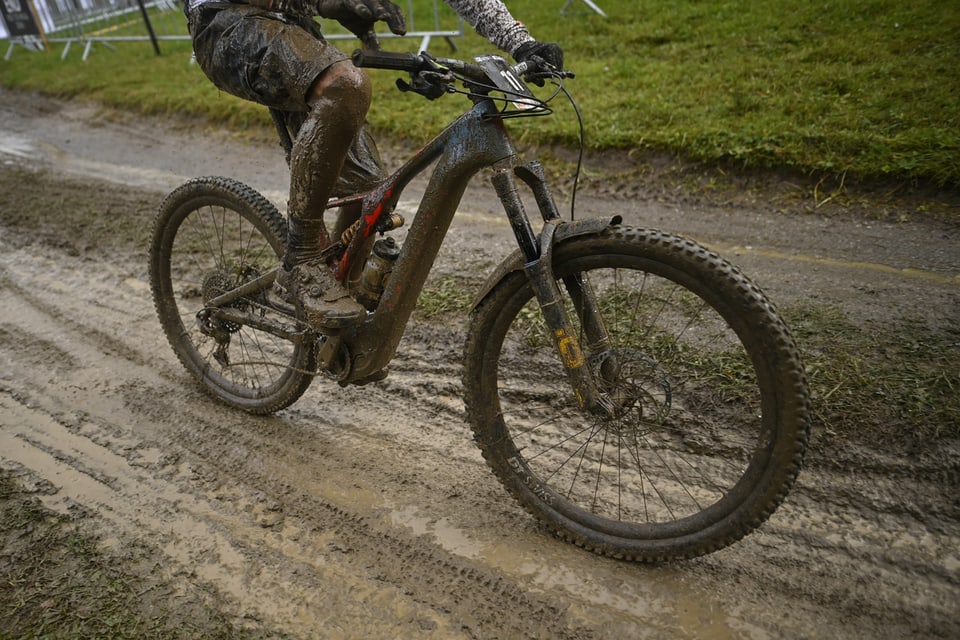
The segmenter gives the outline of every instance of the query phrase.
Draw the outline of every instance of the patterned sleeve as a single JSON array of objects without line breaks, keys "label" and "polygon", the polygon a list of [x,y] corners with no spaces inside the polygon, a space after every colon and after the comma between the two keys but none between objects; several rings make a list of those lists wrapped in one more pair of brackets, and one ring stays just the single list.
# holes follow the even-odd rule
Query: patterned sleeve
[{"label": "patterned sleeve", "polygon": [[501,0],[444,0],[450,7],[479,33],[500,49],[513,54],[520,45],[533,40],[525,26],[514,18]]}]

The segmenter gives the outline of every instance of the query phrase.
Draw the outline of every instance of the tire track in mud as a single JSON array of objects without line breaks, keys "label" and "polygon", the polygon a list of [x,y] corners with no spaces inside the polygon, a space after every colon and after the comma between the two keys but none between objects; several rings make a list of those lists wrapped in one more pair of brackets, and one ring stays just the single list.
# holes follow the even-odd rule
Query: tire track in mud
[{"label": "tire track in mud", "polygon": [[[364,588],[348,569],[326,561],[319,572],[314,569],[314,554],[324,538],[308,530],[299,532],[300,549],[272,544],[264,536],[271,511],[255,508],[262,503],[239,489],[220,489],[215,500],[198,499],[196,490],[183,492],[171,489],[169,479],[158,479],[119,460],[110,448],[93,445],[42,412],[0,398],[4,415],[34,428],[5,424],[0,439],[5,455],[21,464],[53,475],[58,484],[55,500],[47,500],[48,506],[64,510],[74,503],[93,509],[106,521],[111,536],[122,539],[144,536],[183,572],[207,583],[235,602],[244,616],[285,622],[286,631],[307,637],[321,627],[332,637],[350,637],[354,632],[379,637],[405,634],[404,617],[411,618],[421,626],[440,630],[442,638],[450,628],[444,619],[407,600],[404,594],[377,586],[365,588],[385,606],[406,615],[373,618],[357,593]],[[78,466],[75,458],[63,453],[68,448],[96,461]],[[352,586],[348,592],[327,587],[331,584]],[[105,469],[91,472],[89,463]],[[283,576],[274,575],[275,568],[283,568]],[[234,508],[223,509],[224,499]],[[333,621],[326,612],[337,611]]]},{"label": "tire track in mud", "polygon": [[[777,599],[789,604],[792,617],[802,619],[805,615],[823,618],[826,627],[835,628],[837,637],[911,637],[954,638],[957,625],[954,601],[959,587],[955,570],[949,568],[952,542],[949,535],[930,536],[913,533],[898,519],[873,518],[836,502],[812,502],[801,492],[792,496],[791,504],[783,515],[790,525],[767,525],[752,542],[762,563],[736,562],[724,564],[722,569],[727,584],[763,585],[768,594],[777,594]],[[903,590],[906,576],[911,585],[909,590]]]},{"label": "tire track in mud", "polygon": [[[59,489],[56,504],[85,503],[127,536],[150,531],[168,557],[188,568],[196,555],[215,554],[225,567],[204,562],[200,575],[247,608],[262,602],[303,601],[302,593],[286,594],[275,586],[259,585],[245,574],[243,588],[230,587],[242,563],[236,558],[255,552],[258,557],[273,555],[273,562],[258,561],[262,566],[300,564],[299,572],[312,572],[305,559],[319,554],[326,558],[322,572],[308,580],[314,586],[324,583],[356,583],[359,573],[375,592],[392,592],[412,609],[427,609],[416,617],[420,626],[480,637],[592,637],[588,630],[571,628],[561,606],[536,597],[505,577],[447,553],[428,542],[383,529],[357,513],[307,493],[286,497],[296,479],[276,474],[265,464],[262,475],[248,469],[248,452],[263,446],[259,441],[236,446],[255,420],[244,418],[239,429],[220,425],[224,408],[211,404],[211,421],[171,406],[168,395],[170,384],[157,379],[148,358],[108,331],[81,323],[27,291],[36,285],[20,286],[3,273],[5,306],[18,309],[16,324],[3,317],[2,332],[13,337],[11,359],[21,361],[44,353],[34,368],[39,378],[3,382],[0,408],[5,416],[1,450],[21,464],[54,473]],[[260,494],[272,490],[287,503],[282,518],[301,520],[313,539],[298,562],[284,551],[286,535],[277,546],[264,545],[264,523],[238,523],[234,513],[219,513],[210,501],[198,500],[193,491],[169,491],[169,479],[155,479],[146,468],[153,466],[169,476],[168,464],[130,466],[149,450],[156,459],[171,459],[171,437],[203,466],[202,474],[218,477],[218,493],[226,486],[254,484]],[[68,391],[76,378],[86,378],[91,367],[104,372],[142,369],[134,379],[103,390],[93,401]],[[165,454],[126,431],[124,417],[152,416]],[[64,396],[50,399],[41,378],[47,362],[61,363]],[[232,448],[220,449],[224,430],[231,431]],[[344,602],[335,602],[337,610],[350,609]],[[148,512],[163,514],[162,519],[145,516]],[[184,376],[172,376],[178,385]],[[108,433],[123,433],[115,440]]]},{"label": "tire track in mud", "polygon": [[[405,535],[381,516],[362,514],[340,502],[325,499],[325,494],[337,495],[344,489],[322,479],[323,471],[341,466],[336,461],[312,462],[318,448],[310,442],[310,430],[303,430],[300,438],[264,441],[250,436],[250,425],[210,422],[208,416],[192,411],[184,415],[170,414],[171,429],[184,418],[189,418],[189,427],[176,434],[178,443],[216,469],[223,478],[237,478],[256,487],[282,508],[284,517],[293,517],[316,528],[326,542],[316,552],[336,559],[355,575],[366,575],[368,580],[395,588],[418,603],[459,623],[469,637],[528,637],[587,638],[595,635],[588,630],[572,628],[562,606],[529,592],[513,581],[474,562],[449,554],[430,541]],[[151,408],[149,399],[141,399],[136,409],[153,414],[161,412],[165,406],[157,401]],[[286,467],[278,469],[260,462],[267,460],[284,460]],[[312,477],[303,478],[302,471],[311,467],[320,468]],[[220,442],[231,442],[230,447],[209,446]]]},{"label": "tire track in mud", "polygon": [[16,248],[4,231],[0,251],[0,459],[15,457],[60,488],[45,500],[64,509],[72,502],[93,507],[114,537],[149,537],[181,576],[202,581],[223,594],[237,616],[296,635],[407,637],[778,637],[787,636],[956,637],[959,559],[955,516],[937,511],[926,484],[938,484],[934,468],[928,482],[879,464],[875,473],[859,476],[812,461],[786,503],[768,524],[733,548],[698,561],[653,569],[604,560],[553,540],[508,499],[473,447],[458,395],[461,329],[414,324],[404,339],[391,376],[381,384],[345,389],[319,380],[302,400],[279,416],[257,418],[225,408],[205,396],[176,362],[156,323],[143,275],[145,258],[139,255],[76,257],[42,246]]},{"label": "tire track in mud", "polygon": [[[416,326],[392,376],[382,385],[343,389],[321,382],[285,416],[258,419],[222,407],[202,394],[169,353],[151,314],[125,315],[129,308],[149,308],[147,290],[103,265],[85,289],[76,289],[72,278],[77,264],[56,266],[51,259],[40,270],[3,271],[0,305],[19,310],[15,321],[0,313],[0,331],[9,338],[9,360],[31,365],[30,377],[4,383],[12,397],[45,413],[52,422],[123,458],[133,475],[89,469],[82,456],[62,451],[59,437],[45,440],[29,433],[16,436],[21,444],[46,455],[79,478],[69,499],[93,505],[114,527],[131,535],[150,530],[167,556],[216,587],[243,610],[274,620],[299,616],[311,628],[328,622],[281,604],[300,601],[307,611],[333,609],[356,630],[354,603],[322,590],[332,581],[365,594],[419,630],[494,636],[590,637],[590,628],[570,617],[571,597],[544,597],[546,587],[522,572],[498,570],[468,545],[446,550],[435,529],[418,532],[391,505],[415,502],[443,487],[443,500],[475,505],[476,512],[499,513],[523,527],[535,528],[492,480],[473,446],[458,403],[459,365],[450,364],[462,332],[453,329],[439,336]],[[704,590],[731,584],[761,584],[808,614],[831,618],[821,608],[868,616],[892,629],[923,629],[935,637],[951,626],[949,602],[956,585],[931,557],[899,563],[888,548],[902,530],[887,533],[882,523],[857,522],[857,541],[824,528],[850,529],[851,517],[823,522],[822,511],[846,512],[832,492],[807,494],[802,485],[833,487],[841,479],[815,471],[816,479],[801,475],[801,487],[774,520],[734,549],[688,566],[688,578],[703,581]],[[899,574],[939,576],[920,608],[912,599],[897,597]],[[845,585],[842,575],[861,571],[864,561],[876,566],[874,578],[887,584],[879,595],[866,585]],[[609,564],[557,543],[559,567]],[[659,582],[657,575],[633,566],[615,568],[622,579]],[[482,515],[454,518],[452,526],[462,531],[481,526]],[[415,428],[395,430],[367,422],[402,417]],[[617,618],[632,605],[620,605],[620,611],[603,613],[633,632],[638,627]],[[173,524],[146,520],[142,512],[169,514]],[[740,561],[759,550],[765,562]],[[551,541],[542,530],[531,532],[541,543]],[[389,499],[377,494],[378,486],[391,487]],[[811,590],[811,573],[826,583]],[[849,493],[863,491],[859,482],[850,482]],[[104,491],[112,485],[126,487],[117,494]],[[269,577],[277,566],[289,576]],[[942,551],[950,537],[931,546]],[[323,593],[319,603],[305,593]],[[437,468],[437,458],[454,470]],[[619,587],[642,596],[636,587]],[[610,607],[602,594],[597,605]],[[675,625],[661,623],[676,636]]]},{"label": "tire track in mud", "polygon": [[[578,600],[567,597],[582,584],[561,588],[561,596],[544,597],[558,586],[548,568],[526,568],[512,580],[499,568],[516,556],[490,564],[473,546],[466,554],[446,551],[431,540],[441,528],[431,523],[421,527],[407,510],[400,519],[382,514],[383,505],[374,504],[372,517],[350,509],[346,527],[336,519],[347,504],[371,502],[355,499],[360,491],[340,485],[325,487],[315,478],[298,475],[317,465],[318,475],[361,473],[375,476],[365,489],[384,483],[414,486],[413,504],[421,503],[445,480],[473,518],[489,520],[502,511],[528,529],[533,524],[512,504],[486,470],[458,410],[455,420],[442,419],[450,410],[425,409],[388,389],[373,391],[374,415],[339,411],[332,419],[323,415],[324,400],[315,392],[291,412],[296,419],[248,417],[207,400],[169,354],[153,363],[151,353],[166,349],[152,318],[120,340],[119,328],[71,307],[84,304],[73,300],[63,309],[49,302],[59,297],[29,272],[19,289],[25,295],[14,306],[46,309],[9,330],[31,335],[53,334],[61,352],[87,368],[74,376],[99,386],[98,376],[126,378],[106,384],[98,398],[64,392],[62,382],[49,389],[41,377],[20,380],[27,403],[45,405],[50,415],[65,416],[64,423],[97,418],[101,431],[124,433],[149,431],[161,440],[165,459],[184,455],[210,486],[212,504],[239,500],[228,489],[232,486],[253,486],[258,493],[277,491],[276,503],[300,505],[288,517],[304,524],[276,545],[284,547],[303,538],[299,530],[326,532],[331,527],[350,544],[319,542],[307,553],[330,562],[347,556],[356,573],[372,572],[372,580],[386,589],[400,589],[417,603],[431,603],[433,614],[447,621],[460,619],[480,626],[479,637],[499,637],[504,628],[519,636],[591,637],[583,624],[571,624],[567,609]],[[422,450],[423,435],[403,432],[396,440],[407,453],[421,453],[426,462],[411,474],[391,472],[409,464],[388,459],[365,464],[357,458],[391,448],[380,432],[349,432],[367,417],[413,414],[412,422],[428,429],[427,439],[440,441],[440,455]],[[611,604],[609,594],[593,586],[593,610],[576,616],[594,621],[586,627],[624,630],[613,634],[655,638],[664,624],[677,635],[674,621],[636,620],[628,613],[638,606],[628,600]],[[330,441],[346,433],[344,453],[316,465],[309,459],[324,443],[313,422],[336,430]],[[125,291],[107,284],[89,296],[105,296],[111,307],[122,307],[117,298],[146,296],[141,287]],[[573,554],[582,568],[603,561],[556,542],[560,550]],[[243,604],[247,602],[221,573],[213,585]],[[538,532],[533,541],[508,539],[503,544],[509,547],[552,544],[551,539]],[[263,555],[258,544],[221,554],[231,558]],[[472,505],[478,476],[492,497]],[[292,560],[278,553],[262,565],[289,568]],[[138,507],[116,508],[136,524]],[[100,352],[126,352],[130,359],[106,358]],[[369,391],[334,389],[352,399]],[[279,591],[257,602],[288,599]],[[436,465],[453,466],[454,479]],[[198,493],[196,486],[180,489],[189,496]],[[206,550],[198,559],[205,562],[215,551]],[[56,271],[42,271],[46,277],[57,279]],[[455,434],[442,434],[452,426],[460,430]],[[411,377],[421,365],[412,363]],[[125,344],[138,339],[136,349]],[[416,356],[411,363],[429,361]],[[439,414],[444,424],[433,425]],[[429,362],[423,370],[437,370]],[[532,571],[538,580],[527,580]],[[365,523],[359,529],[350,522]]]}]

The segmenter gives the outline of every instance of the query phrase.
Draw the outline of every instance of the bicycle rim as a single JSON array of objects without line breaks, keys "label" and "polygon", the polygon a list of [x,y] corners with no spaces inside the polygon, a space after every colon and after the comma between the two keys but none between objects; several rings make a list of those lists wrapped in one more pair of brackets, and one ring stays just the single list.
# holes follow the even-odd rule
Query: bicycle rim
[{"label": "bicycle rim", "polygon": [[[272,205],[249,187],[223,177],[193,180],[171,194],[160,208],[152,251],[152,279],[156,307],[168,339],[183,364],[216,396],[230,404],[255,413],[271,413],[292,403],[309,387],[314,366],[312,343],[295,343],[249,325],[204,319],[202,313],[207,301],[276,268],[283,245],[285,223]],[[253,314],[262,319],[279,319],[291,324],[293,320],[268,305],[264,292],[258,292],[232,303],[233,309]]]},{"label": "bicycle rim", "polygon": [[[575,241],[558,249],[553,268],[567,296],[567,311],[576,326],[585,359],[616,408],[613,415],[590,415],[578,407],[535,300],[522,275],[507,280],[478,309],[468,348],[468,373],[468,407],[480,447],[496,473],[520,502],[564,537],[602,553],[649,561],[707,553],[735,541],[764,521],[784,497],[799,470],[807,435],[806,390],[798,355],[782,321],[762,294],[728,263],[691,242],[671,236],[627,231],[614,238]],[[606,332],[607,342],[585,332],[573,300],[584,286],[593,291]]]}]

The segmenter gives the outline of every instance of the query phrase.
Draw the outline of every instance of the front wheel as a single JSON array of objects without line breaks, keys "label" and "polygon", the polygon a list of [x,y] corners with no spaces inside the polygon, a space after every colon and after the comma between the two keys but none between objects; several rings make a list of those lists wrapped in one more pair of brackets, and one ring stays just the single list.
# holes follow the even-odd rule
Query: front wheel
[{"label": "front wheel", "polygon": [[[294,403],[310,386],[316,366],[314,344],[308,340],[291,341],[252,325],[220,319],[207,302],[277,268],[285,243],[286,223],[271,203],[251,188],[230,178],[206,177],[189,181],[172,192],[162,204],[157,215],[150,252],[150,278],[155,305],[163,330],[180,361],[213,395],[231,405],[253,413],[267,414]],[[230,304],[232,309],[259,320],[292,321],[266,300],[264,291],[255,292]]]},{"label": "front wheel", "polygon": [[758,288],[732,265],[694,242],[656,231],[612,227],[598,234],[572,238],[555,246],[553,267],[585,358],[608,405],[603,416],[580,409],[524,271],[512,271],[473,310],[466,346],[464,380],[468,416],[485,459],[508,490],[529,511],[565,539],[604,555],[643,561],[657,561],[703,555],[735,542],[766,520],[784,498],[798,475],[808,437],[808,393],[799,354],[782,319]]}]

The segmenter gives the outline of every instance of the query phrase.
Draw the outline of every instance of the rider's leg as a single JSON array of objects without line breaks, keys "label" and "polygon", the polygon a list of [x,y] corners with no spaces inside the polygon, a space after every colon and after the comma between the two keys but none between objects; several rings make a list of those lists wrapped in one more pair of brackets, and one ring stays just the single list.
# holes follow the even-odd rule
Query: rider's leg
[{"label": "rider's leg", "polygon": [[286,262],[289,266],[315,258],[329,242],[322,215],[327,201],[332,194],[348,152],[363,124],[371,99],[370,83],[365,74],[347,61],[332,64],[314,83],[307,101],[310,109],[295,139],[290,162],[291,181],[288,207],[289,225]]},{"label": "rider's leg", "polygon": [[[316,258],[326,234],[321,218],[325,201],[332,192],[346,155],[350,155],[344,175],[354,175],[353,151],[346,153],[352,138],[360,131],[370,100],[369,80],[351,65],[344,54],[324,40],[312,19],[298,21],[243,3],[203,3],[190,12],[190,25],[197,61],[209,78],[220,88],[232,94],[286,112],[304,114],[291,159],[290,237],[285,258],[287,266],[306,265],[311,257]],[[323,327],[350,323],[363,315],[361,306],[349,302],[324,265],[322,269],[299,266],[282,273],[291,294],[304,292],[311,301],[302,308]],[[379,165],[374,157],[371,170],[361,166],[360,174],[378,175]],[[332,297],[332,311],[323,309]]]},{"label": "rider's leg", "polygon": [[288,209],[288,233],[281,285],[288,287],[309,324],[324,327],[338,327],[347,325],[363,317],[365,310],[348,293],[319,258],[321,250],[330,242],[323,219],[325,204],[333,192],[348,152],[364,123],[371,98],[371,89],[367,75],[346,60],[330,65],[314,82],[307,99],[309,110],[294,142],[290,161],[291,179]]}]

